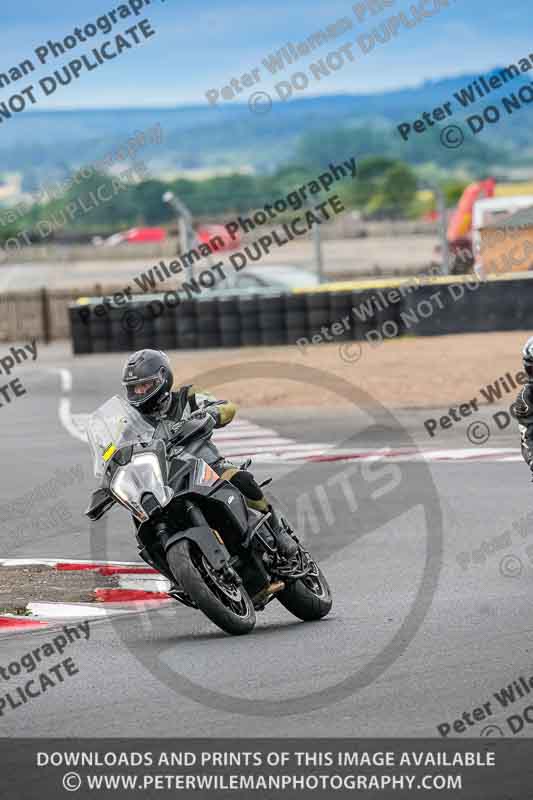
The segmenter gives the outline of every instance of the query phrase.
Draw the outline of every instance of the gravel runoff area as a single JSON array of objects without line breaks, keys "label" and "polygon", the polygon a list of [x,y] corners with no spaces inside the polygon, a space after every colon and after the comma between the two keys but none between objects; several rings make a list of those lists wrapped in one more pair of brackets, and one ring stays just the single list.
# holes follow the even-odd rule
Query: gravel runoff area
[{"label": "gravel runoff area", "polygon": [[26,604],[30,602],[94,602],[93,590],[97,588],[107,588],[119,586],[117,576],[104,576],[99,573],[88,571],[60,571],[47,566],[0,567],[0,613],[24,614]]},{"label": "gravel runoff area", "polygon": [[[378,346],[371,346],[366,342],[342,342],[312,345],[304,349],[292,346],[178,352],[171,355],[177,383],[184,383],[198,380],[200,385],[234,401],[244,408],[264,407],[291,408],[326,407],[327,403],[343,404],[343,400],[326,389],[317,389],[310,393],[309,387],[294,381],[274,377],[267,361],[309,366],[338,376],[349,381],[389,408],[438,408],[452,405],[478,393],[479,388],[495,381],[508,372],[514,377],[521,368],[521,348],[532,331],[518,331],[391,339]],[[249,363],[258,364],[265,363],[265,378],[248,380],[244,377],[224,384],[218,393],[216,384],[202,385],[202,376],[211,369],[222,368],[227,370]]]}]

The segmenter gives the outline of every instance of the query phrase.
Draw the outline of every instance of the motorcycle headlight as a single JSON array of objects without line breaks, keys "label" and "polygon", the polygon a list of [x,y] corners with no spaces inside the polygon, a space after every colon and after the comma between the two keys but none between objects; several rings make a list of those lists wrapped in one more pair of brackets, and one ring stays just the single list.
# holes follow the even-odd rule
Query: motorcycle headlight
[{"label": "motorcycle headlight", "polygon": [[142,453],[133,456],[129,464],[117,470],[110,484],[111,491],[124,503],[132,508],[137,516],[144,520],[148,518],[140,503],[142,496],[145,492],[153,493],[161,507],[167,505],[172,496],[171,491],[165,486],[158,457],[153,453]]}]

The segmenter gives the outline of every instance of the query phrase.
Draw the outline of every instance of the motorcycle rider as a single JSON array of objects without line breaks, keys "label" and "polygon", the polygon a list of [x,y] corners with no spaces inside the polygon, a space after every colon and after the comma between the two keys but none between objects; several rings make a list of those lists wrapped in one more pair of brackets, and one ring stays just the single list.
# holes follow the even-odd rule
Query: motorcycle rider
[{"label": "motorcycle rider", "polygon": [[524,346],[522,353],[524,370],[528,377],[528,381],[523,387],[519,393],[514,405],[515,414],[518,421],[521,439],[521,448],[523,457],[533,473],[533,337],[530,337]]},{"label": "motorcycle rider", "polygon": [[[162,418],[174,421],[186,420],[194,412],[202,411],[213,418],[215,428],[220,428],[229,424],[235,416],[237,408],[233,402],[227,401],[220,402],[208,392],[199,390],[192,384],[182,386],[176,391],[172,391],[174,378],[169,359],[164,352],[152,349],[143,349],[130,355],[124,365],[122,377],[122,384],[125,390],[127,401],[153,424],[157,424]],[[249,507],[265,513],[269,511],[271,515],[270,520],[277,542],[279,551],[287,558],[294,556],[298,549],[296,543],[283,528],[272,506],[267,500],[253,476],[248,470],[239,468],[222,457],[214,444],[209,444],[213,457],[210,465],[220,477],[232,483],[244,496]]]}]

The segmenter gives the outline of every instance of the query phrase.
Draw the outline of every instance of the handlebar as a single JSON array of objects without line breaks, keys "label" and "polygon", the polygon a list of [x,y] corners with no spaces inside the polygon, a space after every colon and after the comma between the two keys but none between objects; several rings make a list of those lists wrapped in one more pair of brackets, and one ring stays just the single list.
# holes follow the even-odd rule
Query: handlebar
[{"label": "handlebar", "polygon": [[210,422],[212,427],[211,426],[210,434],[214,427],[215,421],[211,415],[202,410],[201,414],[197,412],[193,412],[188,419],[179,421],[172,426],[173,433],[169,440],[172,444],[182,437],[184,427],[192,422],[196,422],[200,421],[202,424],[195,429],[199,431],[204,424]]}]

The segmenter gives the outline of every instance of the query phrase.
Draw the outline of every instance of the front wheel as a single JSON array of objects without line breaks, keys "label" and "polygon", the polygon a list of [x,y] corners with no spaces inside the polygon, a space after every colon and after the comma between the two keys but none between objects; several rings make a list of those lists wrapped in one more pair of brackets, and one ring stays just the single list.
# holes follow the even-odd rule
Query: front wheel
[{"label": "front wheel", "polygon": [[328,614],[332,606],[332,597],[329,585],[319,566],[315,562],[311,562],[311,569],[305,576],[294,581],[283,591],[277,594],[277,598],[282,605],[295,616],[304,621],[312,621],[320,619]]},{"label": "front wheel", "polygon": [[234,635],[246,634],[254,628],[256,620],[255,610],[249,596],[243,587],[222,580],[196,546],[190,540],[182,539],[169,549],[166,555],[169,566],[180,587],[195,601],[198,607],[210,620],[227,633]]}]

